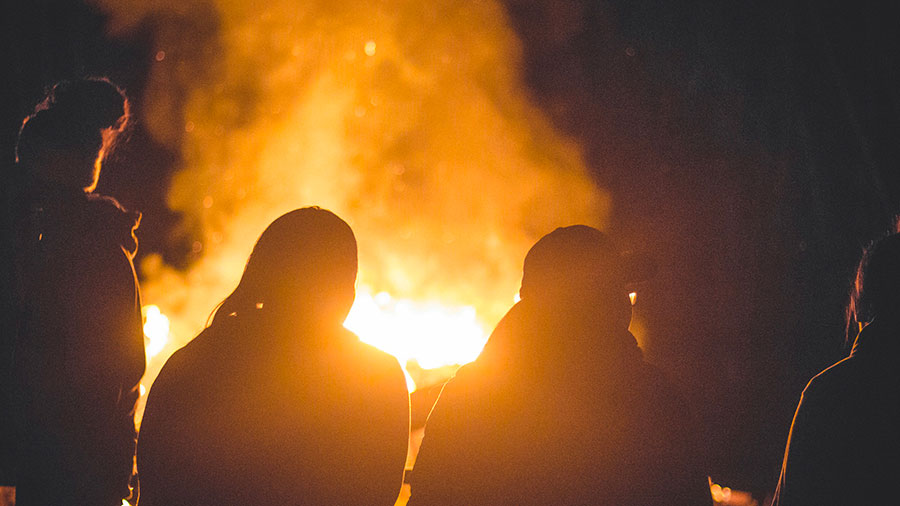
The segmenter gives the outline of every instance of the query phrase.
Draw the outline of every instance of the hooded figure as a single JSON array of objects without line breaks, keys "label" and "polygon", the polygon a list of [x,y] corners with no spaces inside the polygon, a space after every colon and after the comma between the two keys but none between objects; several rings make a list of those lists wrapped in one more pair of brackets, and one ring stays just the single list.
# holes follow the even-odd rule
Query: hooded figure
[{"label": "hooded figure", "polygon": [[11,422],[0,436],[0,450],[5,464],[4,479],[16,485],[17,504],[69,504],[118,505],[131,494],[129,483],[134,467],[135,432],[134,410],[145,365],[140,298],[132,259],[138,244],[133,232],[139,224],[140,214],[126,212],[115,200],[94,194],[102,162],[128,118],[128,104],[122,91],[107,80],[90,79],[58,83],[22,126],[17,147],[15,266],[18,299],[16,333],[9,365],[6,399],[10,409],[1,415]]},{"label": "hooded figure", "polygon": [[519,302],[501,320],[477,361],[462,367],[446,385],[426,424],[425,437],[411,476],[411,506],[468,505],[635,505],[662,504],[694,506],[711,503],[707,480],[695,457],[694,430],[680,397],[661,373],[643,361],[641,351],[628,329],[631,312],[622,262],[607,238],[598,230],[584,226],[561,227],[541,239],[526,256]]},{"label": "hooded figure", "polygon": [[848,330],[861,325],[849,356],[812,378],[802,393],[791,427],[774,502],[774,506],[884,505],[898,503],[894,486],[900,452],[900,319],[900,233],[885,238],[868,248],[859,264],[851,298]]},{"label": "hooded figure", "polygon": [[220,306],[210,326],[169,358],[150,390],[138,443],[138,468],[141,478],[141,506],[210,505],[393,505],[400,491],[407,450],[409,424],[409,400],[404,376],[397,359],[364,343],[341,326],[354,300],[357,268],[357,244],[349,226],[331,212],[317,208],[305,208],[282,215],[265,230],[255,246],[237,288]]}]

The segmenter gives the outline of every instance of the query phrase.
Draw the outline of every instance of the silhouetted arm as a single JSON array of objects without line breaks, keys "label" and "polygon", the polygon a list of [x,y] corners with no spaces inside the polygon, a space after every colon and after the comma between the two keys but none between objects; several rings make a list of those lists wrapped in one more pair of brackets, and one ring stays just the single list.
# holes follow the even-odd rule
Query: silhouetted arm
[{"label": "silhouetted arm", "polygon": [[397,500],[403,481],[403,477],[408,451],[410,424],[410,412],[409,397],[404,374],[398,363],[394,362],[390,367],[393,371],[388,378],[385,378],[385,386],[391,393],[391,399],[387,410],[389,414],[389,427],[386,427],[386,437],[392,442],[388,450],[390,465],[385,467],[384,482],[393,485],[385,488],[384,505],[392,506]]},{"label": "silhouetted arm", "polygon": [[403,475],[408,449],[410,416],[409,399],[405,377],[399,364],[395,358],[376,350],[369,351],[376,356],[369,359],[377,362],[377,371],[370,385],[371,418],[367,421],[371,438],[362,450],[369,457],[362,462],[367,469],[361,475],[370,477],[369,492],[364,504],[391,506],[396,502],[403,480]]},{"label": "silhouetted arm", "polygon": [[442,398],[446,401],[449,385],[445,386],[426,422],[425,435],[410,478],[411,492],[409,506],[438,506],[454,504],[454,488],[458,477],[457,466],[466,464],[458,462],[452,448],[455,441],[454,433],[458,433],[458,428],[461,421],[455,411],[455,407],[448,402],[441,403]]},{"label": "silhouetted arm", "polygon": [[139,384],[145,365],[139,295],[136,278],[130,259],[121,247],[99,248],[80,268],[81,272],[72,288],[73,311],[69,316],[74,338],[67,341],[65,366],[68,370],[65,376],[72,379],[69,408],[70,426],[82,436],[76,440],[88,462],[95,462],[103,468],[97,471],[111,480],[110,486],[126,488],[133,461],[135,436],[133,419]]},{"label": "silhouetted arm", "polygon": [[[424,438],[410,478],[411,494],[409,506],[433,506],[470,504],[482,495],[483,490],[476,490],[484,480],[485,470],[469,458],[473,456],[484,456],[483,441],[472,430],[482,428],[485,405],[475,401],[491,385],[483,377],[472,386],[470,375],[480,376],[484,369],[500,370],[513,353],[515,337],[520,335],[529,326],[523,304],[519,302],[506,313],[492,333],[483,351],[476,362],[463,366],[457,373],[455,378],[446,383],[427,420]],[[501,393],[500,398],[491,397],[487,405],[496,407],[494,401],[508,402]],[[474,409],[471,401],[478,405]]]},{"label": "silhouetted arm", "polygon": [[[328,450],[317,450],[322,455],[304,469],[313,481],[311,488],[329,498],[326,502],[333,504],[376,506],[394,506],[401,488],[409,440],[409,398],[404,374],[396,358],[367,344],[361,343],[355,335],[345,331],[341,339],[345,344],[330,349],[328,361],[320,365],[309,364],[311,372],[324,367],[321,376],[312,376],[315,387],[299,398],[310,406],[318,406],[319,413],[326,405],[335,414],[329,419],[323,419],[311,426],[327,432],[319,436],[309,433],[314,439],[312,449],[324,444]],[[317,418],[311,412],[302,416]],[[301,419],[297,423],[309,424]],[[297,450],[302,454],[309,450]]]},{"label": "silhouetted arm", "polygon": [[183,482],[191,478],[186,471],[188,467],[184,461],[184,454],[192,450],[191,446],[184,441],[180,431],[175,430],[179,423],[179,415],[187,409],[186,403],[190,401],[190,395],[180,395],[179,383],[184,384],[182,373],[183,369],[184,350],[177,350],[166,362],[151,386],[149,391],[137,444],[137,468],[140,481],[140,491],[139,506],[175,505],[178,497],[184,495]]},{"label": "silhouetted arm", "polygon": [[782,469],[774,500],[773,506],[825,505],[834,500],[833,487],[840,486],[841,481],[835,469],[835,443],[842,435],[838,434],[833,419],[834,409],[829,409],[827,401],[819,395],[811,382],[804,391],[799,402],[791,427],[785,452]]}]

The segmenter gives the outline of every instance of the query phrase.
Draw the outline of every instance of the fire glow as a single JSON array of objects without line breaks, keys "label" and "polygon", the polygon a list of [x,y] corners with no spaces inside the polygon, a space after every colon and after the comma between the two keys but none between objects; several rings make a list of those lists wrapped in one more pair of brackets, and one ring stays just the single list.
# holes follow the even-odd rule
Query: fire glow
[{"label": "fire glow", "polygon": [[148,311],[148,333],[164,333],[152,319],[169,318],[166,338],[148,337],[148,372],[144,382],[148,387],[167,357],[201,330],[212,309],[235,287],[256,238],[274,218],[292,209],[315,204],[331,210],[347,221],[357,235],[360,265],[357,300],[345,324],[363,340],[395,355],[415,380],[419,371],[469,362],[479,354],[488,333],[509,308],[518,289],[525,252],[539,237],[560,225],[582,223],[604,228],[610,199],[591,182],[578,145],[559,133],[530,99],[520,71],[521,45],[500,2],[386,0],[381,3],[269,1],[265,5],[219,0],[95,0],[109,16],[112,37],[139,31],[147,19],[154,28],[154,47],[148,52],[149,79],[140,98],[141,125],[156,141],[178,153],[179,169],[171,180],[167,205],[185,219],[176,238],[190,250],[187,267],[170,265],[159,255],[147,255],[139,265],[144,301],[157,307],[160,315]]},{"label": "fire glow", "polygon": [[385,291],[372,296],[368,291],[357,292],[357,298],[344,326],[358,334],[361,340],[394,355],[403,365],[414,359],[423,369],[434,369],[447,365],[468,363],[476,358],[485,344],[487,334],[477,320],[475,310],[472,306],[452,308],[437,302],[424,303],[410,300],[395,300]]},{"label": "fire glow", "polygon": [[151,304],[143,307],[143,315],[144,319],[143,330],[145,338],[145,352],[148,359],[151,359],[161,352],[169,340],[170,334],[170,323],[168,317],[161,312],[158,306]]}]

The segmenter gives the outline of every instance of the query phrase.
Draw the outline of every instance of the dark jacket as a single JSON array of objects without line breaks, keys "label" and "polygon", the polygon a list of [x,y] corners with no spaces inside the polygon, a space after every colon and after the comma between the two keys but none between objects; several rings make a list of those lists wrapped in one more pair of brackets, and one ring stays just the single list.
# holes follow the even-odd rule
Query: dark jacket
[{"label": "dark jacket", "polygon": [[75,193],[45,191],[31,201],[20,223],[16,245],[16,264],[19,299],[17,335],[13,354],[11,379],[15,442],[17,496],[20,504],[43,502],[57,504],[118,504],[130,494],[129,483],[133,468],[135,440],[134,409],[145,364],[140,298],[132,258],[137,246],[133,233],[141,216],[127,212],[111,198]]},{"label": "dark jacket", "polygon": [[825,370],[810,381],[803,392],[792,424],[774,504],[779,506],[816,505],[820,506],[860,504],[877,505],[897,503],[895,485],[900,465],[900,325],[877,320],[864,328],[855,341],[850,356]]},{"label": "dark jacket", "polygon": [[357,337],[339,326],[328,333],[308,331],[304,325],[280,325],[268,321],[265,309],[240,316],[221,317],[192,341],[170,357],[151,388],[142,423],[138,447],[138,465],[142,487],[140,506],[207,505],[393,505],[400,490],[407,451],[409,423],[409,402],[403,372],[395,358],[359,341]]},{"label": "dark jacket", "polygon": [[512,308],[494,331],[480,359],[461,368],[444,389],[426,425],[424,441],[411,475],[411,506],[468,505],[645,505],[655,504],[686,505],[711,504],[706,477],[695,457],[695,434],[680,396],[657,370],[645,363],[634,338],[625,330],[613,331],[601,321],[579,322],[564,314],[528,305],[525,300]]}]

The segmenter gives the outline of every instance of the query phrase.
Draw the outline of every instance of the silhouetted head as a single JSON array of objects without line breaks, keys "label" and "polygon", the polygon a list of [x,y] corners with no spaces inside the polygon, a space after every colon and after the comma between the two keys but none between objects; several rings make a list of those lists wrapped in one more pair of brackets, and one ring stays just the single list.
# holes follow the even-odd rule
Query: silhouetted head
[{"label": "silhouetted head", "polygon": [[557,229],[541,238],[529,251],[524,261],[522,285],[520,291],[521,300],[535,301],[541,306],[559,307],[567,310],[596,312],[605,320],[627,328],[631,317],[631,307],[626,288],[626,276],[622,258],[608,237],[597,229],[581,224]]},{"label": "silhouetted head", "polygon": [[316,207],[309,207],[285,213],[266,228],[253,248],[238,286],[222,305],[216,315],[242,314],[260,309],[275,318],[298,319],[310,324],[340,325],[346,317],[355,297],[355,283],[357,272],[357,247],[355,237],[349,225],[332,212]]},{"label": "silhouetted head", "polygon": [[97,184],[102,162],[112,149],[118,136],[125,128],[129,115],[129,104],[124,92],[109,80],[100,78],[65,81],[56,84],[36,107],[33,114],[25,118],[19,133],[16,150],[16,159],[19,166],[24,172],[21,176],[28,179],[88,192],[93,191]]},{"label": "silhouetted head", "polygon": [[900,320],[900,234],[894,233],[874,243],[866,249],[860,261],[851,295],[849,310],[851,319],[862,324],[870,322],[875,318],[891,320],[895,322]]}]

